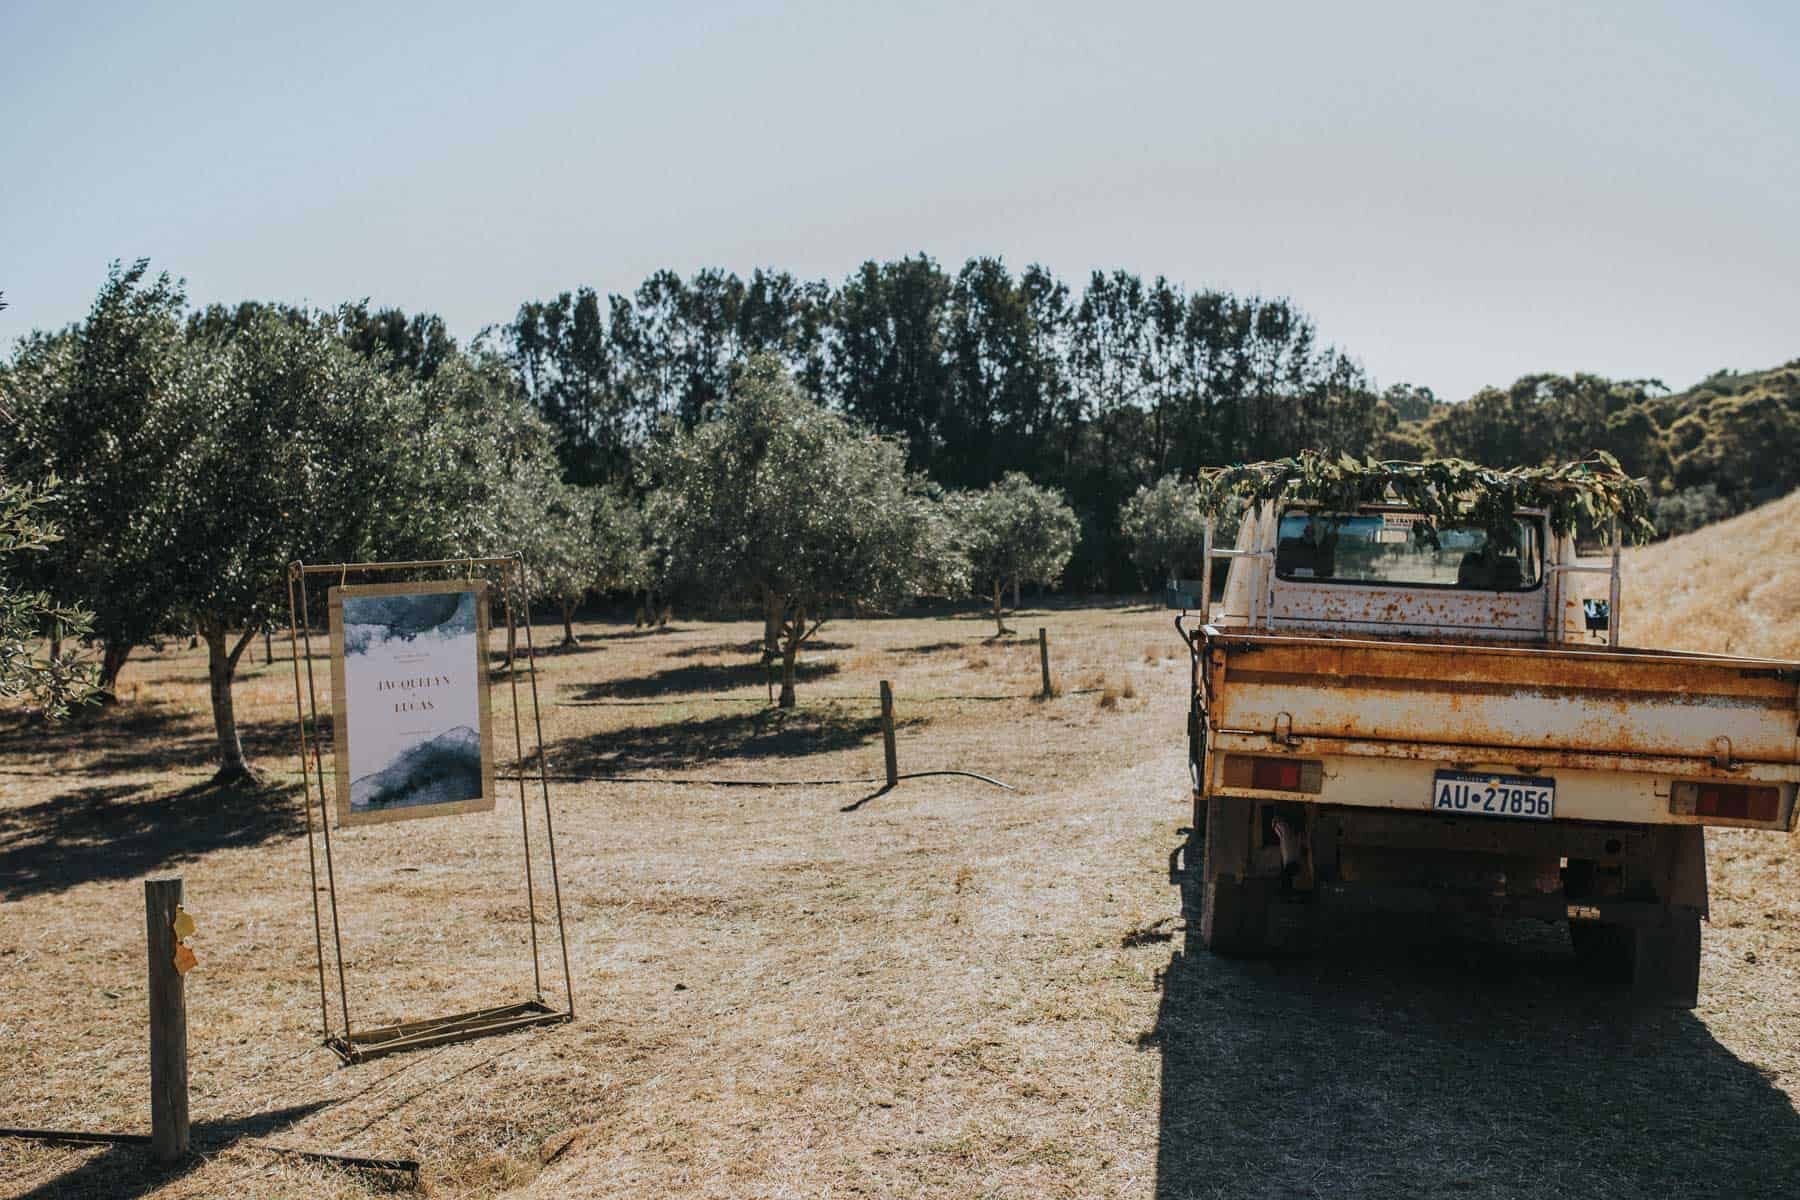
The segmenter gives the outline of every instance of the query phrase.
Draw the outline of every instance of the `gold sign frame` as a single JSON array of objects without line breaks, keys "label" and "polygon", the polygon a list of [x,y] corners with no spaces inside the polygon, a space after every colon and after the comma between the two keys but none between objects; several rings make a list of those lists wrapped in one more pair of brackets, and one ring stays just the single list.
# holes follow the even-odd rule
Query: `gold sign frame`
[{"label": "gold sign frame", "polygon": [[[514,611],[514,596],[529,597],[524,557],[516,553],[500,557],[384,562],[312,564],[296,561],[289,565],[288,584],[299,756],[305,801],[307,843],[323,1040],[347,1065],[394,1052],[456,1042],[535,1025],[571,1022],[575,1012],[567,936],[560,886],[531,622],[526,613],[522,651],[529,690],[548,864],[561,956],[564,1007],[558,1009],[546,1000],[536,907],[526,749],[523,734],[520,670],[512,652],[520,627]],[[308,580],[314,576],[336,576],[338,594],[349,586],[349,576],[376,573],[410,576],[404,583],[420,592],[455,590],[457,585],[480,584],[484,599],[488,579],[474,580],[477,571],[498,573],[508,632],[507,674],[511,697],[533,985],[529,998],[475,1011],[358,1030],[352,1026],[339,907],[323,737],[312,651]],[[486,652],[487,602],[480,610],[484,794],[498,798],[492,774],[491,717]],[[340,1024],[335,1028],[329,1003],[321,890],[328,896]],[[333,699],[343,695],[338,648],[333,646]],[[334,746],[332,774],[347,798],[347,788]],[[320,888],[318,845],[322,841],[326,886]],[[459,571],[460,577],[419,580],[417,576]],[[315,834],[314,803],[319,817]]]},{"label": "gold sign frame", "polygon": [[[349,826],[494,810],[496,803],[490,685],[487,668],[489,621],[486,579],[452,579],[437,581],[373,584],[341,584],[330,587],[327,594],[331,650],[334,750],[341,747],[344,753],[334,753],[338,828]],[[475,615],[475,681],[479,728],[481,795],[473,799],[358,812],[352,806],[352,781],[349,749],[352,731],[348,689],[343,607],[347,599],[473,592]]]}]

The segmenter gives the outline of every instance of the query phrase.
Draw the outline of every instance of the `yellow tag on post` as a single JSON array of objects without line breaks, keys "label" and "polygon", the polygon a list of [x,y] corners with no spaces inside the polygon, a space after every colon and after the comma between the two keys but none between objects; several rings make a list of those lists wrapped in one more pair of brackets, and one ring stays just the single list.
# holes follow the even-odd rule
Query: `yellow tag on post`
[{"label": "yellow tag on post", "polygon": [[185,939],[194,935],[197,928],[196,923],[186,911],[178,906],[173,923],[173,930],[177,939]]}]

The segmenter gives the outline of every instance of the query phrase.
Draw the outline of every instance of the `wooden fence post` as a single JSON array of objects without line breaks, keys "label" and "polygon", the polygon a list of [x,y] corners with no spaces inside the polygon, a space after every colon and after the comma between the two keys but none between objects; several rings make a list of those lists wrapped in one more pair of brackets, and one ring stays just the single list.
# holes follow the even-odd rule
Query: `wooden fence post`
[{"label": "wooden fence post", "polygon": [[881,719],[883,733],[887,787],[891,788],[897,785],[898,779],[892,690],[889,681],[880,681]]},{"label": "wooden fence post", "polygon": [[174,926],[182,900],[182,880],[178,878],[145,881],[149,1011],[152,1148],[157,1160],[167,1163],[186,1157],[190,1144],[186,1014],[183,976],[175,962],[178,940]]},{"label": "wooden fence post", "polygon": [[1047,633],[1045,627],[1040,627],[1039,632],[1041,675],[1042,673],[1042,696],[1048,698],[1053,694],[1052,689],[1047,642]]}]

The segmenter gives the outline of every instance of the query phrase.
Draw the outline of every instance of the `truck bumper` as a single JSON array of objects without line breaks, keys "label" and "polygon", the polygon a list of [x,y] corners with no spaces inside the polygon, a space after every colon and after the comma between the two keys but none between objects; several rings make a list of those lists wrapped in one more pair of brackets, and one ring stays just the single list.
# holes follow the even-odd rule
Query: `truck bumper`
[{"label": "truck bumper", "polygon": [[[1269,737],[1221,731],[1213,735],[1207,758],[1207,790],[1210,794],[1422,814],[1430,814],[1433,780],[1438,770],[1550,777],[1556,781],[1555,820],[1540,822],[1488,817],[1480,819],[1496,825],[1551,825],[1602,823],[1645,825],[1703,825],[1792,830],[1800,813],[1796,800],[1800,764],[1739,763],[1723,769],[1702,761],[1637,759],[1552,752],[1499,752],[1472,747],[1448,758],[1446,747],[1377,745],[1297,736],[1279,744]],[[1768,784],[1780,790],[1780,808],[1775,821],[1737,820],[1678,812],[1671,795],[1673,784],[1695,780],[1737,785]],[[1317,791],[1287,792],[1231,785],[1231,761],[1272,759],[1316,765]]]}]

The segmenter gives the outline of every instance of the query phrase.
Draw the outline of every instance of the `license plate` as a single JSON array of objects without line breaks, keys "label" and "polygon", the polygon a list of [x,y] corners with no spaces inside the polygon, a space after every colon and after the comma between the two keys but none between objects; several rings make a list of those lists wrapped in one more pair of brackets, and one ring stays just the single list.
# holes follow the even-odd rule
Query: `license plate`
[{"label": "license plate", "polygon": [[1434,811],[1460,814],[1487,815],[1542,820],[1552,819],[1554,810],[1555,782],[1553,778],[1449,771],[1437,771],[1434,777],[1431,806]]}]

